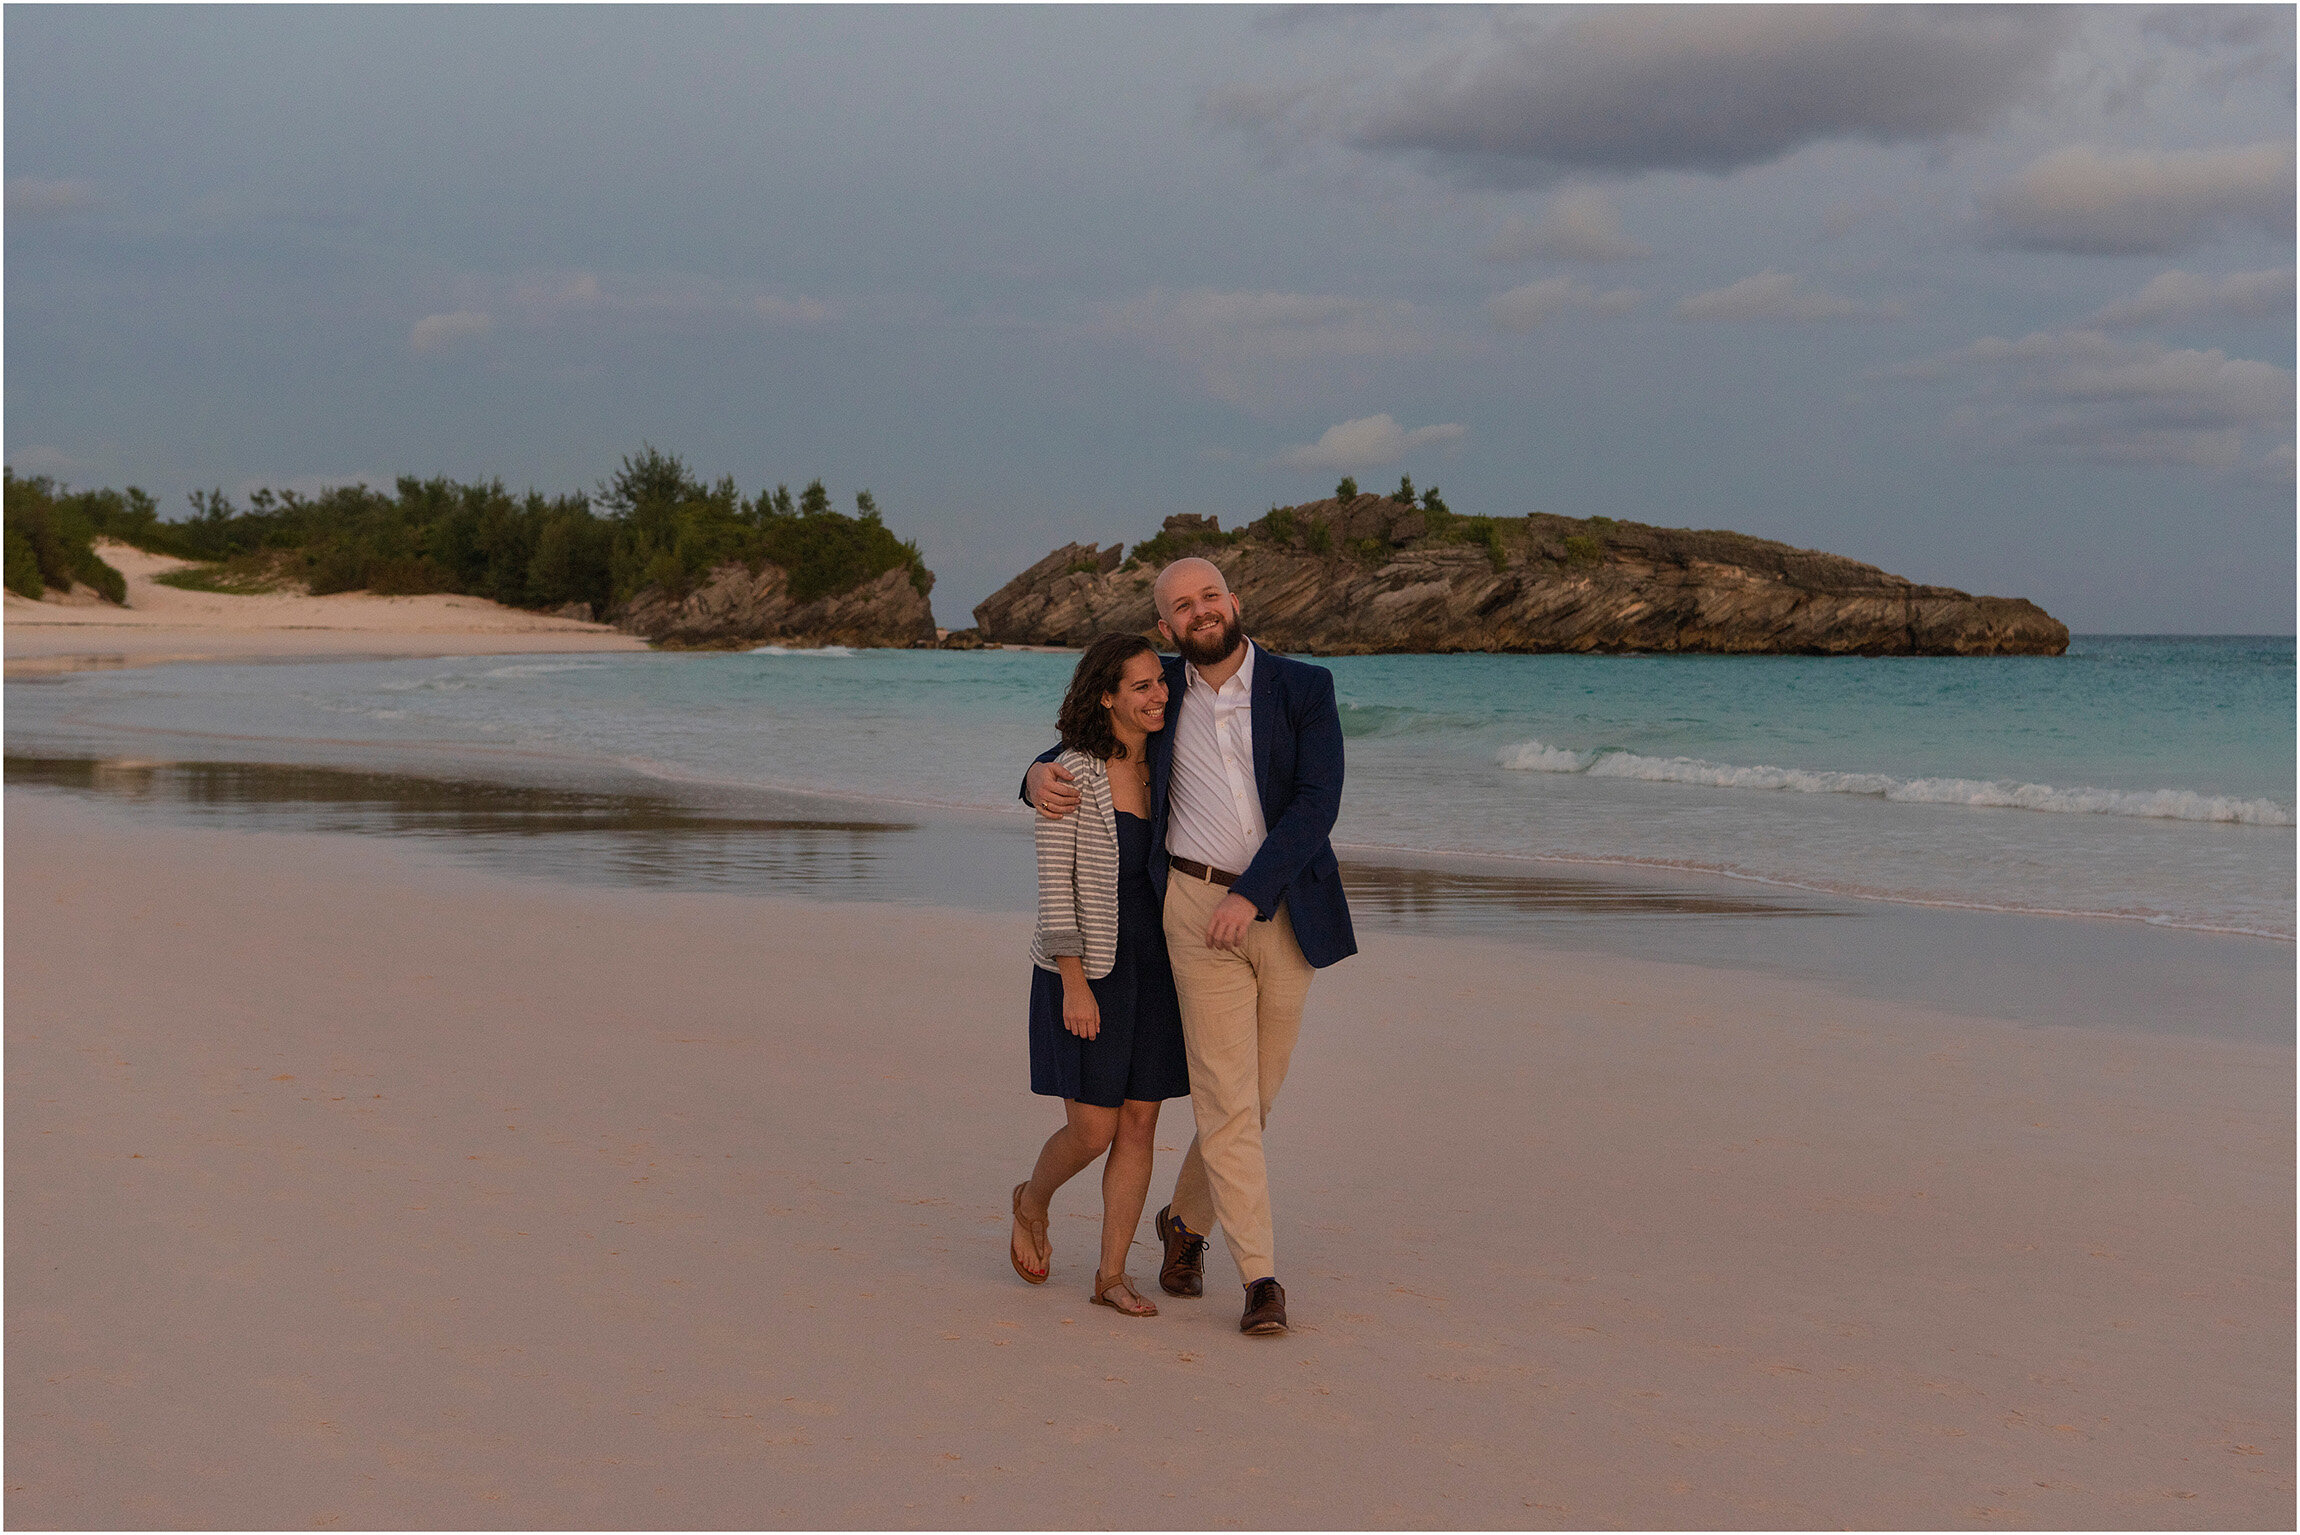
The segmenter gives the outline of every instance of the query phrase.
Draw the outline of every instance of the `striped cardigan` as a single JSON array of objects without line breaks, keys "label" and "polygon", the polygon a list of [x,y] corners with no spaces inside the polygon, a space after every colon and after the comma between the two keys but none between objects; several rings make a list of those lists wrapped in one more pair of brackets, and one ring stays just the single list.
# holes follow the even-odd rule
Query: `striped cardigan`
[{"label": "striped cardigan", "polygon": [[1079,809],[1059,819],[1037,816],[1035,826],[1039,916],[1030,954],[1036,967],[1056,972],[1058,956],[1078,955],[1089,979],[1107,977],[1115,962],[1119,921],[1117,886],[1120,863],[1112,793],[1105,763],[1077,750],[1064,750],[1055,760],[1072,775],[1081,797]]}]

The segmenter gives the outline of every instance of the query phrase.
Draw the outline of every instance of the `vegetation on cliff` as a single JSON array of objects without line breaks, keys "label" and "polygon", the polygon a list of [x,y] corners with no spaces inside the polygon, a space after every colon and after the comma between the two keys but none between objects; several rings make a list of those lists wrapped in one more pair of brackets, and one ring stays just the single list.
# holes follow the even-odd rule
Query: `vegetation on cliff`
[{"label": "vegetation on cliff", "polygon": [[1408,478],[1392,494],[1368,494],[1346,479],[1333,497],[1270,512],[1228,532],[1211,517],[1181,513],[1132,549],[1073,544],[1054,551],[974,609],[980,634],[991,642],[1073,645],[1110,630],[1152,630],[1151,572],[1176,557],[1197,553],[1217,563],[1246,604],[1253,633],[1274,646],[1334,655],[1397,651],[1650,652],[1957,655],[2061,654],[2068,643],[2067,628],[2032,603],[1919,584],[1848,558],[1726,531],[1663,528],[1599,517],[1461,515],[1433,488],[1418,493]]},{"label": "vegetation on cliff", "polygon": [[19,486],[27,487],[22,540],[42,575],[50,569],[41,539],[68,551],[101,534],[144,549],[211,564],[178,583],[211,590],[251,590],[285,581],[301,582],[315,595],[362,589],[386,595],[452,591],[537,610],[583,604],[599,615],[622,608],[643,591],[682,597],[709,573],[729,564],[781,566],[801,600],[839,595],[899,568],[923,597],[933,584],[917,546],[888,530],[869,491],[859,492],[853,516],[835,511],[819,478],[794,498],[786,484],[744,499],[731,476],[706,485],[676,456],[646,445],[592,495],[511,494],[502,483],[401,477],[390,494],[357,484],[312,495],[258,489],[239,507],[220,490],[193,493],[190,519],[163,522],[151,497],[140,490],[61,493],[48,481],[7,479],[8,583],[19,591]]}]

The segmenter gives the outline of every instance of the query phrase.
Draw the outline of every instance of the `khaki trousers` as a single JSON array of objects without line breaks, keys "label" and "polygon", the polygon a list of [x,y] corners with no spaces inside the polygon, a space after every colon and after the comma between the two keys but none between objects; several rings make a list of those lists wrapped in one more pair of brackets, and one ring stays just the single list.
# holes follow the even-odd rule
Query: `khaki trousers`
[{"label": "khaki trousers", "polygon": [[1262,1133],[1298,1037],[1313,969],[1302,955],[1283,904],[1268,922],[1254,922],[1237,950],[1211,950],[1204,942],[1206,923],[1227,889],[1170,870],[1162,917],[1180,1005],[1197,1131],[1179,1174],[1172,1201],[1173,1216],[1203,1235],[1219,1225],[1244,1284],[1275,1275],[1273,1228]]}]

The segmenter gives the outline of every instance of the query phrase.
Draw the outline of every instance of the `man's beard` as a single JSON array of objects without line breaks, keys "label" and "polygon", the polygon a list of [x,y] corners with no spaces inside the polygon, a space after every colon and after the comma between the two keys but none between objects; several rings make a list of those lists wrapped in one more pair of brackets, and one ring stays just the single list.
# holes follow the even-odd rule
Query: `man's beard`
[{"label": "man's beard", "polygon": [[1175,643],[1180,655],[1192,665],[1201,668],[1213,666],[1228,658],[1242,642],[1242,625],[1235,613],[1222,616],[1220,630],[1212,635],[1186,630],[1176,634]]}]

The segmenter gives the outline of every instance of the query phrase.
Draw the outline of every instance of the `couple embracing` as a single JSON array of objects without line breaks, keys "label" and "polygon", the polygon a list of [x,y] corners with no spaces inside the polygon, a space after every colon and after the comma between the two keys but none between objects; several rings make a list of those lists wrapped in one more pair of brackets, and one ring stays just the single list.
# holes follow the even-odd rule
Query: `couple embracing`
[{"label": "couple embracing", "polygon": [[1142,635],[1103,635],[1082,656],[1057,719],[1062,741],[1027,770],[1022,796],[1035,807],[1039,893],[1030,1012],[1031,1090],[1064,1099],[1066,1117],[1013,1197],[1012,1265],[1027,1282],[1044,1283],[1049,1275],[1048,1203],[1058,1187],[1105,1153],[1103,1231],[1093,1299],[1134,1317],[1158,1314],[1127,1277],[1126,1262],[1151,1181],[1156,1124],[1163,1099],[1189,1095],[1198,1126],[1156,1230],[1164,1251],[1159,1284],[1170,1296],[1200,1296],[1207,1235],[1219,1225],[1246,1290],[1240,1331],[1265,1336],[1287,1330],[1286,1299],[1276,1273],[1263,1129],[1290,1062],[1313,972],[1356,952],[1330,835],[1343,783],[1343,742],[1330,672],[1258,648],[1243,633],[1238,601],[1213,563],[1186,557],[1163,568],[1153,589],[1159,630],[1181,654],[1163,659]]}]

